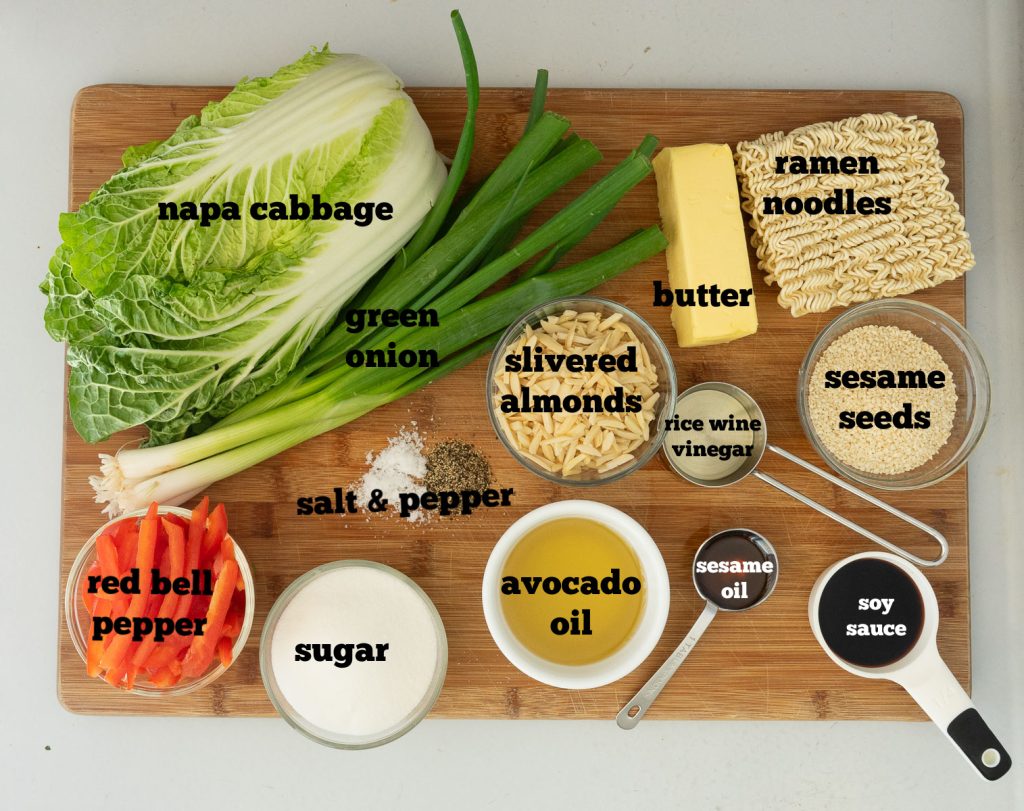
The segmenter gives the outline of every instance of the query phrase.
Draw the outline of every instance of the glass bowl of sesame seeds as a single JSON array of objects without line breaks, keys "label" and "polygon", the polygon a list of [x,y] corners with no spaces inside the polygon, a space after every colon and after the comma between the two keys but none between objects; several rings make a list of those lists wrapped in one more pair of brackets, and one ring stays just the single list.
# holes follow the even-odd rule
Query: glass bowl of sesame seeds
[{"label": "glass bowl of sesame seeds", "polygon": [[985,362],[975,342],[959,322],[935,307],[908,299],[883,299],[852,307],[829,323],[811,344],[798,374],[798,409],[803,430],[819,455],[838,473],[858,483],[883,490],[906,490],[926,487],[946,479],[964,465],[984,431],[989,414],[990,384]]},{"label": "glass bowl of sesame seeds", "polygon": [[669,350],[653,327],[631,310],[612,300],[589,296],[556,299],[529,311],[509,327],[497,344],[486,375],[488,411],[495,432],[510,454],[524,467],[543,478],[559,484],[590,486],[611,483],[644,466],[661,448],[665,432],[665,417],[670,416],[676,397],[676,374]]}]

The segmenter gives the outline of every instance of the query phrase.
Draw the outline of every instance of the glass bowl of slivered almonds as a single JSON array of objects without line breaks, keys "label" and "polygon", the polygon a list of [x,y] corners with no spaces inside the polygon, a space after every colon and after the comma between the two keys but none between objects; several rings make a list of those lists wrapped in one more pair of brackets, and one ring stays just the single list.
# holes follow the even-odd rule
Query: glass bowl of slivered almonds
[{"label": "glass bowl of slivered almonds", "polygon": [[486,381],[489,414],[497,436],[516,460],[535,474],[555,483],[581,486],[600,485],[615,481],[642,467],[659,451],[665,434],[665,421],[676,398],[676,376],[669,350],[653,328],[637,314],[616,302],[592,296],[556,299],[527,312],[502,335],[490,360]]},{"label": "glass bowl of slivered almonds", "polygon": [[961,324],[937,308],[910,299],[884,299],[854,306],[827,324],[809,348],[798,375],[798,408],[803,430],[819,455],[838,473],[863,485],[885,490],[910,490],[932,485],[954,474],[966,461],[984,431],[989,413],[990,385],[985,362],[975,342]]}]

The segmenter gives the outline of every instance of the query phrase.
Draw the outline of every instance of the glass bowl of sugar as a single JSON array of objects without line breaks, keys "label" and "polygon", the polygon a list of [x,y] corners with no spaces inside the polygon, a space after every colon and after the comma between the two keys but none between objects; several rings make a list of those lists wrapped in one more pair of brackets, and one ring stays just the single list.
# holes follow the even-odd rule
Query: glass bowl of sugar
[{"label": "glass bowl of sugar", "polygon": [[424,591],[406,575],[384,564],[363,560],[341,560],[319,566],[296,579],[284,590],[269,612],[261,637],[260,668],[265,688],[275,708],[290,725],[316,742],[339,749],[365,749],[389,743],[407,733],[427,715],[439,696],[446,675],[448,651],[445,630],[437,609]]}]

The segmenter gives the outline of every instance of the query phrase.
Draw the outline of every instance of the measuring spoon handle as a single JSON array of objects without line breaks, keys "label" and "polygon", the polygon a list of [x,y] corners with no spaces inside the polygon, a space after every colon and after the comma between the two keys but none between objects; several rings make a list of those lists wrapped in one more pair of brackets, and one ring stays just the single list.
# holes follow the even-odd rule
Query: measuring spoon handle
[{"label": "measuring spoon handle", "polygon": [[988,780],[993,781],[1003,776],[1011,768],[1011,758],[984,720],[967,694],[935,650],[918,660],[910,669],[893,676],[907,691],[932,720],[958,748],[981,776]]},{"label": "measuring spoon handle", "polygon": [[790,461],[886,512],[929,535],[939,545],[939,555],[932,559],[921,558],[825,506],[758,469],[752,470],[752,475],[839,523],[898,555],[921,567],[934,567],[944,562],[948,554],[948,543],[944,535],[932,527],[843,480],[770,443],[768,449]]},{"label": "measuring spoon handle", "polygon": [[685,638],[662,665],[631,700],[616,716],[617,725],[623,729],[631,729],[635,727],[696,644],[717,613],[717,607],[708,601],[703,611],[694,624]]}]

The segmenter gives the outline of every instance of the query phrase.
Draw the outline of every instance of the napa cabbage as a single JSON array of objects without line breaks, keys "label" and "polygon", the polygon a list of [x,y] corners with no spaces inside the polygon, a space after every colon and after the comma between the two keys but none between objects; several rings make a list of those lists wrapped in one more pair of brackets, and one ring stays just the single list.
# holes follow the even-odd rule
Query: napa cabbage
[{"label": "napa cabbage", "polygon": [[[68,342],[70,414],[78,433],[92,443],[125,428],[146,424],[154,445],[175,440],[232,411],[281,381],[359,289],[402,248],[428,213],[444,182],[445,170],[427,128],[397,76],[365,56],[334,54],[326,49],[312,51],[269,77],[242,80],[226,97],[184,120],[169,138],[126,150],[122,167],[75,212],[60,215],[61,238],[42,288],[47,297],[45,325],[53,339]],[[350,220],[268,220],[249,217],[252,203],[290,200],[291,195],[306,203],[316,195],[330,203],[388,202],[394,216],[361,226]],[[160,219],[160,204],[222,204],[237,203],[239,220],[218,219],[205,226],[194,220]]]}]

